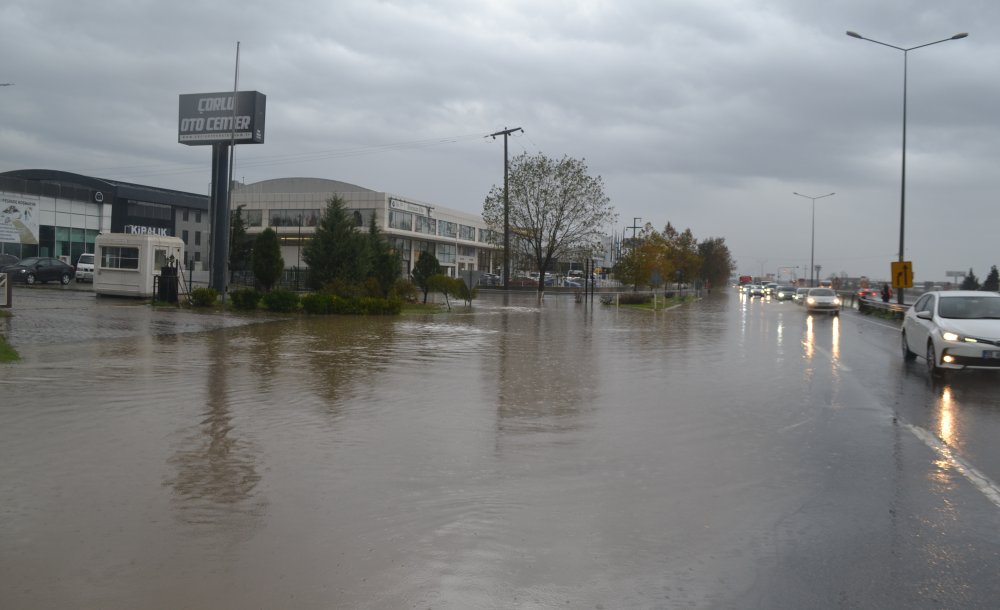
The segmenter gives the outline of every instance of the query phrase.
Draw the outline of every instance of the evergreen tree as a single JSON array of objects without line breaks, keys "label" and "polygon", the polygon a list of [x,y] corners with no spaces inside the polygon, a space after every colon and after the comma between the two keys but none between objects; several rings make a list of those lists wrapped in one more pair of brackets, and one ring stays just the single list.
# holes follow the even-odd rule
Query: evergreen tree
[{"label": "evergreen tree", "polygon": [[989,273],[982,285],[981,289],[985,291],[991,291],[995,292],[1000,291],[1000,274],[996,265],[992,265]]},{"label": "evergreen tree", "polygon": [[973,272],[971,267],[969,271],[965,277],[960,287],[963,290],[978,290],[980,286],[979,282]]},{"label": "evergreen tree", "polygon": [[313,290],[320,290],[329,285],[339,285],[345,287],[359,287],[369,275],[371,270],[371,255],[367,237],[355,230],[355,223],[345,210],[345,200],[336,194],[327,201],[327,206],[313,236],[303,248],[301,256],[309,267],[308,284]]},{"label": "evergreen tree", "polygon": [[392,248],[380,231],[374,215],[370,219],[368,234],[368,245],[371,261],[371,276],[377,283],[381,298],[387,298],[396,282],[402,276],[401,263],[401,258],[398,252]]},{"label": "evergreen tree", "polygon": [[229,259],[229,266],[231,277],[234,272],[247,270],[250,268],[251,256],[255,240],[246,233],[246,223],[243,218],[242,211],[245,206],[239,205],[232,216],[231,225],[231,229]]},{"label": "evergreen tree", "polygon": [[284,269],[284,263],[280,250],[280,242],[277,234],[272,228],[267,228],[256,237],[253,247],[253,269],[255,277],[265,291],[269,291],[279,280]]},{"label": "evergreen tree", "polygon": [[428,252],[422,252],[412,272],[413,281],[423,293],[423,302],[426,305],[428,293],[431,289],[431,278],[441,273],[441,267],[437,258]]}]

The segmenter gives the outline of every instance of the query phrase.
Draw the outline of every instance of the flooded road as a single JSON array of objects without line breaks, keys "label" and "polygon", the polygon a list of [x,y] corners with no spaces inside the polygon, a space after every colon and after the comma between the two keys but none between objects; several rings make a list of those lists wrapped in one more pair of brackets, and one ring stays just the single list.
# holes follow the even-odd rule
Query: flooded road
[{"label": "flooded road", "polygon": [[725,291],[662,313],[583,306],[566,297],[483,295],[471,311],[390,318],[343,317],[264,319],[173,310],[99,300],[86,292],[38,291],[18,292],[14,316],[0,325],[24,361],[0,367],[0,608],[608,608],[973,607],[997,597],[998,509],[937,461],[932,451],[897,425],[888,399],[864,389],[868,379],[846,364],[861,332],[851,318],[807,321],[801,312],[750,307]]}]

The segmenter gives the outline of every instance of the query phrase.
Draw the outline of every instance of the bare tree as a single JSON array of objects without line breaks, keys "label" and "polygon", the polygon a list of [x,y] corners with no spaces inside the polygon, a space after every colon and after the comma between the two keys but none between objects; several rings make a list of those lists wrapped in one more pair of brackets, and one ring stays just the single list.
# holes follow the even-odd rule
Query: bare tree
[{"label": "bare tree", "polygon": [[[511,160],[508,179],[509,191],[509,218],[511,237],[511,260],[526,258],[539,274],[538,291],[544,291],[545,273],[552,261],[575,251],[584,251],[592,254],[599,251],[602,237],[617,219],[617,215],[606,194],[601,176],[591,176],[584,161],[566,157],[557,161],[540,154],[533,156],[524,153]],[[494,185],[485,200],[483,218],[501,241],[504,234],[504,187]]]}]

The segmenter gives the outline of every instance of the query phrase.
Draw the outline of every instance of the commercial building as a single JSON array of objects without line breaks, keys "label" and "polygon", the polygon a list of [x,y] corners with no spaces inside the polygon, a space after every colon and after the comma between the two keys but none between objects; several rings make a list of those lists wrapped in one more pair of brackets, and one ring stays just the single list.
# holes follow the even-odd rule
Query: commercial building
[{"label": "commercial building", "polygon": [[341,198],[359,230],[365,230],[373,216],[390,243],[401,254],[404,276],[411,271],[421,252],[434,254],[447,274],[453,277],[462,277],[469,271],[496,272],[502,268],[502,247],[498,248],[481,216],[465,213],[398,195],[376,191],[344,182],[314,178],[280,178],[248,184],[234,184],[231,194],[231,209],[240,209],[250,235],[258,234],[269,227],[278,234],[286,269],[307,267],[301,257],[302,248],[312,236],[330,198],[337,195]]},{"label": "commercial building", "polygon": [[[0,172],[0,251],[18,256],[54,256],[74,265],[80,254],[94,251],[96,236],[102,233],[149,234],[178,237],[185,243],[185,268],[202,271],[210,268],[210,196],[51,170],[32,169]],[[502,266],[502,248],[497,247],[481,217],[405,197],[332,180],[312,178],[281,178],[249,184],[233,183],[230,206],[233,211],[239,208],[252,236],[269,227],[279,233],[286,269],[307,267],[301,256],[302,247],[313,234],[331,196],[341,196],[360,230],[365,230],[372,215],[390,243],[401,255],[404,275],[409,273],[422,251],[434,254],[448,274],[455,277],[469,271],[498,271]]]},{"label": "commercial building", "polygon": [[21,258],[32,256],[52,256],[74,265],[82,252],[93,253],[97,235],[103,233],[149,234],[181,237],[185,243],[185,266],[198,269],[207,267],[209,252],[209,196],[52,170],[31,169],[0,173],[0,252],[12,254]]}]

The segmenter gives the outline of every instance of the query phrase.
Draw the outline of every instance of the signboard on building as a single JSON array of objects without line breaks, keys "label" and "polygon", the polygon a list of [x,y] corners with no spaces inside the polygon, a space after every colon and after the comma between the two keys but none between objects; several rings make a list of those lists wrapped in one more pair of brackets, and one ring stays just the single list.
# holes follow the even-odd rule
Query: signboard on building
[{"label": "signboard on building", "polygon": [[39,233],[39,206],[37,200],[32,200],[21,194],[10,194],[0,193],[0,242],[17,243],[28,245],[37,245]]},{"label": "signboard on building", "polygon": [[432,215],[431,214],[432,207],[422,204],[418,204],[398,199],[393,197],[389,199],[389,208],[403,210],[413,213],[428,216]]},{"label": "signboard on building", "polygon": [[179,121],[178,142],[187,145],[207,145],[234,142],[238,144],[258,144],[264,142],[266,95],[255,91],[241,91],[234,97],[233,92],[190,94],[182,94],[179,98]]}]

